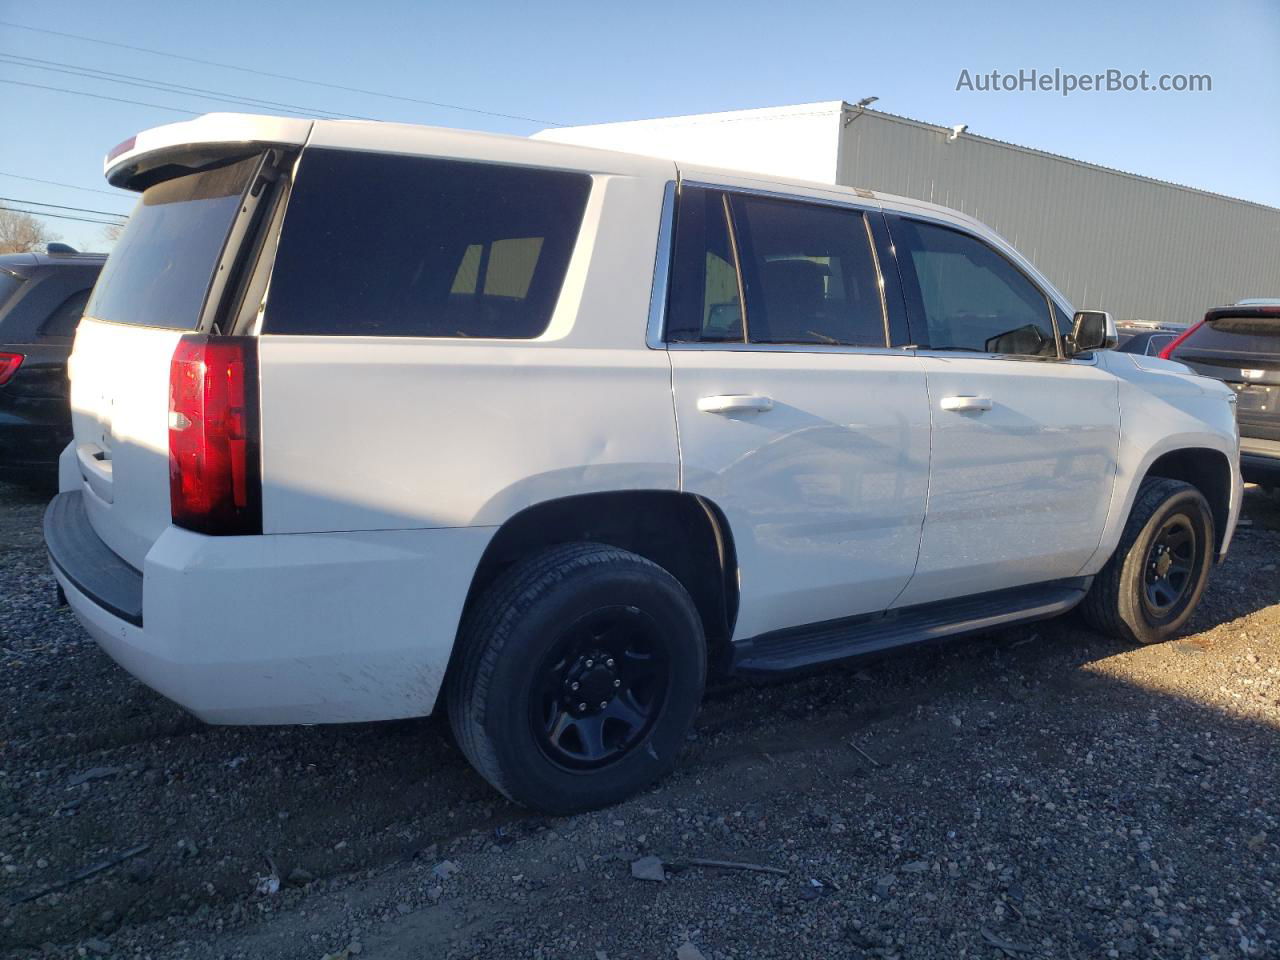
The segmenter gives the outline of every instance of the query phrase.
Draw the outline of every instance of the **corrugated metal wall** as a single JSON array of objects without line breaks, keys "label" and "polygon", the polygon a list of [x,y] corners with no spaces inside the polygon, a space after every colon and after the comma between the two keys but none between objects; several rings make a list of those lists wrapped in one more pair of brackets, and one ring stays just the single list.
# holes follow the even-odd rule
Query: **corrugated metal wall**
[{"label": "corrugated metal wall", "polygon": [[945,130],[909,120],[848,108],[845,113],[836,182],[930,201],[955,208],[990,225],[1026,256],[1078,307],[1107,309],[1118,319],[1137,318],[1183,324],[1199,318],[1206,308],[1247,297],[1280,296],[1280,210],[1142,178],[967,134],[948,144]]}]

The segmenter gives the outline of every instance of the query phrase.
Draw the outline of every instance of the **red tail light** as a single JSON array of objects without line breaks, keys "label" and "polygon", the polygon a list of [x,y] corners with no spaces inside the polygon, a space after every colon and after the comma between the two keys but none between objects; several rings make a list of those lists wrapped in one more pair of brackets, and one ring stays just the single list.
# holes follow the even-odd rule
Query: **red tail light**
[{"label": "red tail light", "polygon": [[0,352],[0,387],[8,382],[20,367],[24,359],[24,355],[18,354]]},{"label": "red tail light", "polygon": [[187,335],[180,340],[171,362],[169,417],[169,463],[172,520],[177,525],[208,535],[242,535],[262,533],[256,338]]},{"label": "red tail light", "polygon": [[1178,347],[1194,333],[1197,329],[1203,325],[1204,320],[1200,320],[1190,326],[1158,353],[1159,357],[1163,359],[1172,359],[1173,352]]}]

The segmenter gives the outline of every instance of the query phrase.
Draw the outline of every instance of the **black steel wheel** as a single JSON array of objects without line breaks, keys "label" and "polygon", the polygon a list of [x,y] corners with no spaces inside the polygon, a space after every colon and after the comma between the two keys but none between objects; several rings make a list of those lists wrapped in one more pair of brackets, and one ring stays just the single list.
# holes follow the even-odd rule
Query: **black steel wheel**
[{"label": "black steel wheel", "polygon": [[668,640],[653,617],[635,606],[607,606],[591,611],[569,626],[535,673],[536,687],[530,700],[530,722],[540,748],[549,759],[570,769],[586,770],[604,767],[624,755],[647,735],[664,705],[672,662],[667,646]]},{"label": "black steel wheel", "polygon": [[1174,513],[1160,526],[1151,541],[1144,566],[1143,601],[1150,616],[1154,621],[1166,617],[1185,596],[1194,583],[1201,548],[1191,518],[1184,513]]},{"label": "black steel wheel", "polygon": [[1080,609],[1089,623],[1097,629],[1127,641],[1145,643],[1159,642],[1173,636],[1191,616],[1206,587],[1216,541],[1212,511],[1200,491],[1185,482],[1164,478],[1146,478],[1140,486],[1115,552],[1097,575]]},{"label": "black steel wheel", "polygon": [[550,813],[563,814],[609,805],[627,797],[666,773],[675,763],[700,704],[706,674],[706,645],[700,618],[689,594],[666,570],[628,551],[600,544],[582,543],[553,546],[510,567],[472,606],[460,631],[458,652],[447,683],[448,711],[455,736],[468,759],[487,780],[512,800]]}]

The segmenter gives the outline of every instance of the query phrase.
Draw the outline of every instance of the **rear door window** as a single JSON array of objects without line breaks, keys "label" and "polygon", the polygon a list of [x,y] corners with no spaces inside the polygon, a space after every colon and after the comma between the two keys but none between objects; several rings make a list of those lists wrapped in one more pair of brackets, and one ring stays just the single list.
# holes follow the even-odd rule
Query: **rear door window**
[{"label": "rear door window", "polygon": [[280,334],[530,339],[546,331],[562,288],[592,183],[586,174],[462,161],[324,149],[305,150],[288,203],[274,267],[263,326],[264,333]]},{"label": "rear door window", "polygon": [[109,257],[85,309],[86,315],[108,322],[191,330],[198,327],[212,278],[241,205],[242,198],[262,159],[256,155],[164,181],[146,188]]},{"label": "rear door window", "polygon": [[681,191],[676,233],[667,322],[667,339],[672,342],[744,342],[738,276],[728,228],[726,198],[722,192],[695,187],[684,187]]},{"label": "rear door window", "polygon": [[861,211],[747,195],[731,195],[733,220],[742,266],[749,340],[754,343],[834,345],[873,347],[887,347],[885,310],[868,227]]}]

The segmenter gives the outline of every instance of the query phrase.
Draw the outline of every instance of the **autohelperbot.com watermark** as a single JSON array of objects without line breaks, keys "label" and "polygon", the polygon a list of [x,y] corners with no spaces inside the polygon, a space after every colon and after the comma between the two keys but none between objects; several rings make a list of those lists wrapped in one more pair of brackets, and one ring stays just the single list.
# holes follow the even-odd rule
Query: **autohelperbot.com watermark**
[{"label": "autohelperbot.com watermark", "polygon": [[1011,72],[961,70],[955,86],[956,91],[1015,93],[1020,92],[1057,93],[1064,97],[1079,92],[1161,92],[1200,93],[1212,91],[1212,76],[1208,74],[1166,73],[1154,74],[1146,70],[1131,72],[1113,68],[1093,73],[1076,73],[1056,68],[1051,71],[1021,69]]}]

